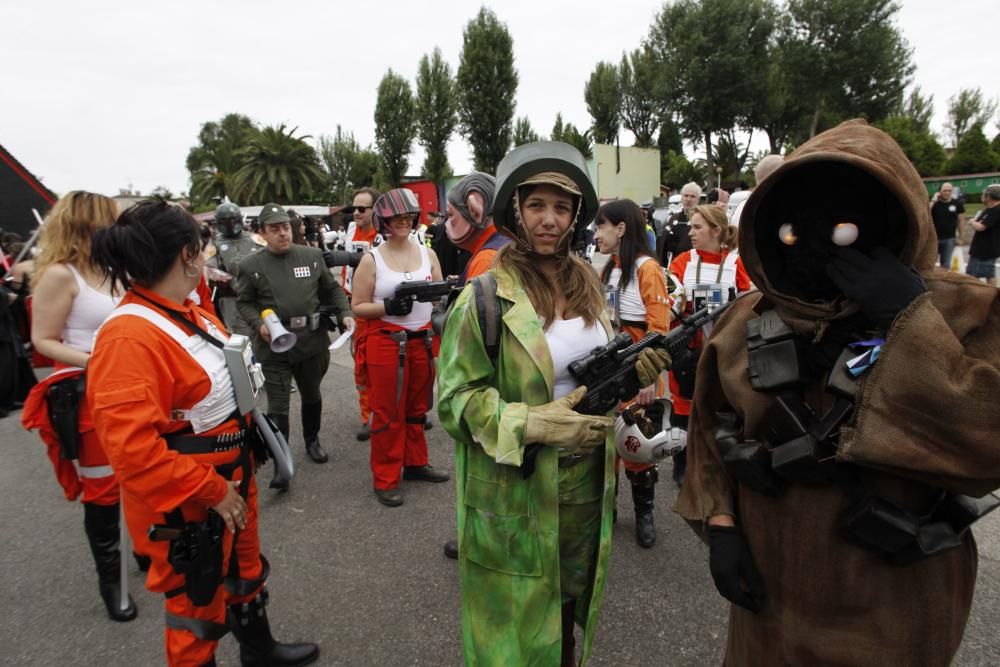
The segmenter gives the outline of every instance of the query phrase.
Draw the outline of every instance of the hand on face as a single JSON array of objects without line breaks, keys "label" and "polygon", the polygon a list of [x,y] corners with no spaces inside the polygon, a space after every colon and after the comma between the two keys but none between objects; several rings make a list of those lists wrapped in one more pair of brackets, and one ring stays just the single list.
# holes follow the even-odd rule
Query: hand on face
[{"label": "hand on face", "polygon": [[533,250],[539,255],[555,255],[561,241],[573,222],[574,210],[572,196],[557,187],[546,185],[538,185],[520,203],[521,226]]}]

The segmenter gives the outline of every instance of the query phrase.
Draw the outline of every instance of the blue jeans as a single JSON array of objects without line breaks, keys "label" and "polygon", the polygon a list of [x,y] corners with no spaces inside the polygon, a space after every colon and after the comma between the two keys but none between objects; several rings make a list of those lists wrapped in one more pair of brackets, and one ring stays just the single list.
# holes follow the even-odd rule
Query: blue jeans
[{"label": "blue jeans", "polygon": [[992,279],[996,277],[996,258],[982,259],[970,256],[966,271],[968,275],[978,278]]},{"label": "blue jeans", "polygon": [[956,243],[956,239],[954,237],[947,239],[938,239],[938,247],[940,259],[940,266],[950,270],[952,257],[953,255]]}]

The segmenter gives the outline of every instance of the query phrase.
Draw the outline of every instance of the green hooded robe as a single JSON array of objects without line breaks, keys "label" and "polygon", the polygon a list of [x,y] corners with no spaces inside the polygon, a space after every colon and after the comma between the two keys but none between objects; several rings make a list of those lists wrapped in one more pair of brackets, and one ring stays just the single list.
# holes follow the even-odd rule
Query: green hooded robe
[{"label": "green hooded robe", "polygon": [[[517,277],[501,268],[494,268],[503,315],[496,369],[484,347],[472,286],[468,285],[454,305],[442,338],[438,377],[440,422],[456,441],[457,504],[464,654],[466,665],[558,665],[562,648],[559,538],[559,483],[558,450],[542,446],[534,473],[526,480],[522,478],[523,438],[528,408],[553,401],[553,365],[540,320]],[[596,449],[592,464],[582,463],[590,468],[589,479],[579,479],[581,492],[575,494],[577,502],[601,502],[600,538],[594,580],[576,604],[577,621],[585,628],[581,665],[587,663],[607,576],[615,490],[613,433],[610,429],[604,448]],[[609,333],[610,323],[602,312],[601,323]],[[573,475],[576,468],[564,468],[563,476]]]}]

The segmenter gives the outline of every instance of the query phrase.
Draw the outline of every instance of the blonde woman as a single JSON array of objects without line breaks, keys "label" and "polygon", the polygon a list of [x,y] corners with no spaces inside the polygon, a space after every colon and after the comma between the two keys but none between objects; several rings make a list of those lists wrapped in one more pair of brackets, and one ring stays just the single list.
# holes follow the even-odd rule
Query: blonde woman
[{"label": "blonde woman", "polygon": [[40,241],[41,253],[36,263],[33,294],[32,342],[37,352],[54,360],[54,372],[29,393],[21,422],[27,430],[38,429],[55,469],[56,476],[68,500],[80,499],[84,506],[84,526],[97,569],[100,593],[110,619],[123,622],[135,619],[136,609],[130,597],[123,610],[119,582],[119,486],[95,432],[84,391],[85,377],[96,331],[117,303],[109,284],[91,261],[91,239],[97,230],[112,225],[117,215],[116,202],[104,196],[75,190],[60,198],[47,216]]}]

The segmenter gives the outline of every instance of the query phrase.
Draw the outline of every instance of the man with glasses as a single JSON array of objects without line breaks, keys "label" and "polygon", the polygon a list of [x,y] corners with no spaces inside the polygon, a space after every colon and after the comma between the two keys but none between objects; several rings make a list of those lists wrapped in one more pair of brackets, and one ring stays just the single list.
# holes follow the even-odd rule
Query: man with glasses
[{"label": "man with glasses", "polygon": [[[325,463],[329,458],[318,442],[322,411],[321,381],[330,364],[330,342],[324,317],[318,314],[320,306],[331,307],[340,325],[352,327],[353,318],[343,291],[327,268],[320,249],[293,243],[289,216],[283,207],[271,203],[264,206],[259,217],[261,234],[266,242],[266,251],[256,253],[241,261],[237,293],[237,303],[240,313],[255,333],[254,352],[264,371],[268,415],[287,439],[289,434],[289,400],[293,376],[300,393],[302,426],[307,454],[315,463]],[[287,351],[277,352],[271,349],[272,336],[261,315],[267,309],[273,310],[285,328],[296,336],[295,345]],[[282,490],[288,489],[288,480],[276,476],[269,486]]]},{"label": "man with glasses", "polygon": [[[355,243],[367,243],[369,249],[380,243],[382,239],[373,223],[372,210],[375,201],[381,196],[381,192],[369,187],[365,187],[355,191],[352,204],[353,218],[346,232],[346,250],[353,251]],[[367,377],[363,354],[358,352],[364,348],[359,345],[364,335],[365,320],[358,318],[352,342],[355,356],[355,377],[359,400],[361,426],[356,436],[359,441],[369,440],[370,434],[369,421],[370,415],[368,400]],[[345,265],[342,269],[342,283],[349,302],[351,296],[351,281],[354,269]]]}]

